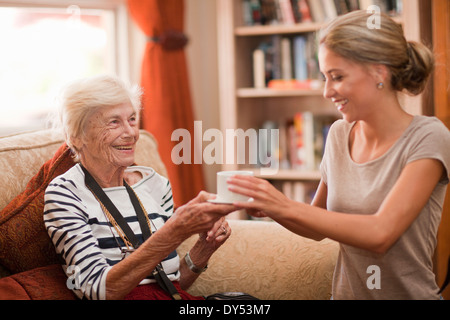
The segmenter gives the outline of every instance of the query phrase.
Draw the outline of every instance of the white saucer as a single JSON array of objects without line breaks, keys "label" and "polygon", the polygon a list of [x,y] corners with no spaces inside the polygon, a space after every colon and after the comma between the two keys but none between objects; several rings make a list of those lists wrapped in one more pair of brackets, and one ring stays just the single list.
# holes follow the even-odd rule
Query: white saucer
[{"label": "white saucer", "polygon": [[234,203],[229,201],[218,199],[211,199],[207,200],[208,202],[218,204],[230,204]]},{"label": "white saucer", "polygon": [[[211,199],[207,200],[208,202],[218,204],[233,204],[235,202],[239,202],[237,201],[231,201],[231,202],[226,200],[222,200],[218,198],[214,199]],[[253,198],[251,198],[247,201],[249,202],[253,201]]]}]

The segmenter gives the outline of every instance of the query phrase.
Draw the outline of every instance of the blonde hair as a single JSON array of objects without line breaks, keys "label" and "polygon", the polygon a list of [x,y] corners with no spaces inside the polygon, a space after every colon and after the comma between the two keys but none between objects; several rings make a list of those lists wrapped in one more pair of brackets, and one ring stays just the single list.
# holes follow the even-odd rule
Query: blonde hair
[{"label": "blonde hair", "polygon": [[424,89],[428,79],[434,68],[434,58],[432,52],[423,44],[415,42],[409,42],[405,39],[402,26],[385,14],[380,14],[381,24],[379,29],[370,29],[367,24],[372,15],[363,10],[358,10],[339,17],[332,21],[320,31],[319,45],[324,45],[335,53],[343,57],[360,63],[381,64],[389,68],[391,75],[391,87],[397,91],[405,90],[415,95],[420,94]]},{"label": "blonde hair", "polygon": [[67,85],[59,98],[59,126],[64,132],[66,143],[71,148],[75,155],[75,159],[79,160],[77,147],[73,143],[75,138],[83,139],[86,135],[86,126],[91,116],[101,108],[108,107],[113,107],[125,103],[130,103],[138,116],[141,108],[141,101],[142,91],[139,86],[132,86],[115,77],[106,75],[102,75],[94,77],[78,80]]}]

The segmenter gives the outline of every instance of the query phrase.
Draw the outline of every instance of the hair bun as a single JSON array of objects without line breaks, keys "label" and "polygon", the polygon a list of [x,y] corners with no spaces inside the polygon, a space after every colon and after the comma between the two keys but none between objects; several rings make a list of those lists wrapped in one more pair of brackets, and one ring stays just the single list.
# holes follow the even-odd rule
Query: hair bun
[{"label": "hair bun", "polygon": [[401,78],[401,86],[408,91],[413,94],[420,94],[424,89],[426,85],[428,79],[434,68],[434,58],[432,53],[425,45],[415,42],[407,42],[407,50],[409,59],[403,71]]}]

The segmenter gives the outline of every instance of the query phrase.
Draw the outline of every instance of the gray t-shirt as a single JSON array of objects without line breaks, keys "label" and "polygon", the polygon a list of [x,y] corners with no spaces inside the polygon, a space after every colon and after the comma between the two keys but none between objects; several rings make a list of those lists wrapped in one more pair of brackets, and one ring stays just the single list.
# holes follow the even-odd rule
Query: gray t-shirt
[{"label": "gray t-shirt", "polygon": [[330,130],[326,145],[325,155],[321,165],[322,178],[328,187],[327,210],[352,214],[375,214],[396,182],[403,169],[408,163],[422,159],[437,159],[444,165],[446,172],[418,217],[394,245],[384,254],[379,254],[340,243],[340,250],[334,274],[332,294],[334,299],[438,299],[438,288],[433,271],[432,259],[436,244],[436,238],[442,211],[446,188],[449,181],[450,165],[450,131],[435,117],[415,116],[411,124],[394,145],[382,156],[377,159],[361,164],[356,163],[351,158],[348,145],[350,132],[354,124],[341,120],[337,121]]}]

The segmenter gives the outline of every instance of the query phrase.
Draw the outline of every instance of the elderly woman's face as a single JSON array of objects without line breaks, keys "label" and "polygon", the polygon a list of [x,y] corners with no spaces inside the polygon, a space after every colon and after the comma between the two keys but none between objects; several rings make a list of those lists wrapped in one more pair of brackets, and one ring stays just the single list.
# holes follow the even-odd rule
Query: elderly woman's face
[{"label": "elderly woman's face", "polygon": [[86,135],[86,140],[81,151],[82,158],[93,160],[90,163],[101,166],[110,165],[116,167],[126,167],[134,164],[134,155],[136,143],[139,137],[138,116],[130,103],[127,103],[113,107],[103,108],[93,114],[88,121]]}]

